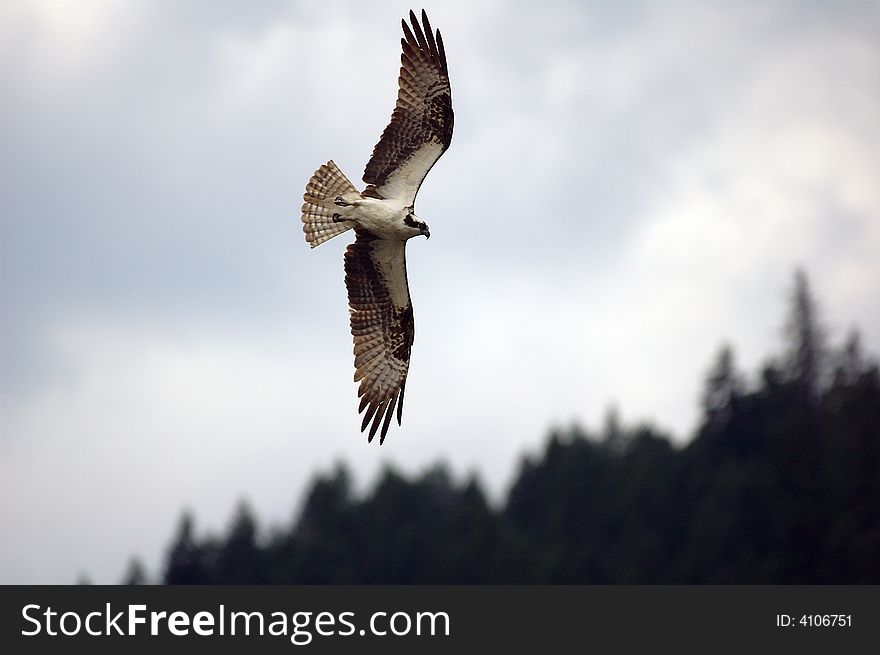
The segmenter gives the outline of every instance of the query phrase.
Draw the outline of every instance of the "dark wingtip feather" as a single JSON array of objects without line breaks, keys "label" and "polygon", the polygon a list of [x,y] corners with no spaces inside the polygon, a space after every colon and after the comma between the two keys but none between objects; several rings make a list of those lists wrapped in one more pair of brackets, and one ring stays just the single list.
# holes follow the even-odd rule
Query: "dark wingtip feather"
[{"label": "dark wingtip feather", "polygon": [[417,45],[417,40],[409,26],[403,19],[401,23],[406,38],[402,40],[402,44],[409,43],[412,45]]},{"label": "dark wingtip feather", "polygon": [[390,402],[385,412],[385,418],[383,422],[380,439],[380,445],[383,444],[390,424],[391,419],[394,413],[395,405],[397,404],[399,396],[399,389],[392,397]]},{"label": "dark wingtip feather", "polygon": [[[379,405],[379,406],[372,423],[368,440],[368,443],[372,441],[376,433],[388,403],[387,399]],[[380,446],[381,444],[381,437],[380,439]]]},{"label": "dark wingtip feather", "polygon": [[369,408],[364,416],[361,427],[362,433],[366,428],[374,414],[379,407],[379,403],[372,402]]},{"label": "dark wingtip feather", "polygon": [[438,53],[444,75],[445,73],[448,77],[448,71],[446,58],[445,51],[441,34],[438,28],[436,31],[436,40]]},{"label": "dark wingtip feather", "polygon": [[427,41],[423,32],[421,25],[420,25],[416,16],[412,10],[410,12],[410,16],[412,24],[412,30],[415,36],[417,42],[420,49],[425,50],[429,50]]},{"label": "dark wingtip feather", "polygon": [[430,52],[433,54],[437,54],[437,47],[432,29],[424,8],[422,11],[422,18],[424,31],[429,47]]},{"label": "dark wingtip feather", "polygon": [[405,388],[405,379],[400,388],[398,403],[397,408],[397,421],[399,426],[401,425],[402,417],[403,404]]}]

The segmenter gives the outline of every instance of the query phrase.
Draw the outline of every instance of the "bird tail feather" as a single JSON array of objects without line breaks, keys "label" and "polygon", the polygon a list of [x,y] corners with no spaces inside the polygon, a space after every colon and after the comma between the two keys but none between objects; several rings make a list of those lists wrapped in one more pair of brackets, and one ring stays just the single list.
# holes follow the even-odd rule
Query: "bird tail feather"
[{"label": "bird tail feather", "polygon": [[334,221],[334,216],[341,217],[340,208],[333,203],[338,196],[359,195],[357,190],[331,159],[316,171],[307,185],[301,210],[305,238],[312,248],[346,231],[355,225],[349,221]]}]

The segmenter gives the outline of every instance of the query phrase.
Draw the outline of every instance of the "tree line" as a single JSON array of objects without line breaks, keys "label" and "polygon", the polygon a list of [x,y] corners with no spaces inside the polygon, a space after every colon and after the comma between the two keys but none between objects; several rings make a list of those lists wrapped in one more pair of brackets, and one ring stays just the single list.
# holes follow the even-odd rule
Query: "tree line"
[{"label": "tree line", "polygon": [[[876,360],[864,354],[855,330],[842,345],[831,347],[805,274],[795,274],[782,350],[749,379],[738,370],[732,346],[722,346],[704,381],[701,422],[693,438],[681,448],[651,425],[623,426],[613,410],[595,433],[576,427],[551,433],[541,454],[523,459],[507,496],[497,508],[489,502],[476,476],[456,482],[442,464],[413,479],[386,468],[371,491],[361,497],[353,492],[350,474],[343,464],[314,480],[292,525],[263,536],[253,512],[242,502],[226,534],[197,536],[193,514],[184,512],[156,581],[168,584],[484,583],[691,584],[880,583],[880,376]],[[123,582],[131,584],[148,582],[144,567],[134,558]]]}]

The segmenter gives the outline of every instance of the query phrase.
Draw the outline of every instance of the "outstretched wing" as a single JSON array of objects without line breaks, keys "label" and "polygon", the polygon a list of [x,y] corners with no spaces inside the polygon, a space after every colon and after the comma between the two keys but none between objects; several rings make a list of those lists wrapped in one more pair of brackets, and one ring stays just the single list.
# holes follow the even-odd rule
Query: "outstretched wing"
[{"label": "outstretched wing", "polygon": [[354,341],[355,369],[354,381],[360,382],[358,394],[361,398],[359,413],[366,409],[361,428],[363,432],[370,423],[369,442],[373,439],[381,423],[380,444],[384,439],[396,406],[398,425],[401,421],[404,391],[414,336],[414,324],[406,273],[405,242],[382,239],[367,230],[356,228],[357,240],[348,246],[345,255],[345,280],[348,293],[351,329]]},{"label": "outstretched wing", "polygon": [[414,13],[410,12],[411,28],[402,20],[405,38],[401,40],[402,49],[398,99],[390,123],[384,131],[365,169],[363,180],[368,186],[364,194],[385,198],[403,198],[406,205],[412,205],[419,188],[428,172],[450,144],[453,130],[453,114],[446,58],[442,40],[439,30],[433,35],[426,13],[422,10],[423,31]]}]

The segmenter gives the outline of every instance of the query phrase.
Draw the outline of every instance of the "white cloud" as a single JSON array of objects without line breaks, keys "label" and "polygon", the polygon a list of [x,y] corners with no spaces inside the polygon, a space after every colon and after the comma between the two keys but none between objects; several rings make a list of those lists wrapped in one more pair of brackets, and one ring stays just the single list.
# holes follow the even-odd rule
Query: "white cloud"
[{"label": "white cloud", "polygon": [[[870,342],[877,344],[877,311],[865,300],[880,274],[878,217],[880,193],[873,179],[880,168],[880,138],[876,118],[880,113],[876,85],[849,90],[843,107],[836,86],[828,83],[832,71],[874,69],[873,78],[878,79],[880,68],[862,47],[837,48],[838,43],[796,43],[761,60],[740,92],[698,143],[676,154],[668,169],[666,193],[657,195],[624,267],[626,283],[641,291],[632,298],[633,313],[622,324],[645,316],[659,338],[644,354],[648,375],[661,375],[678,366],[687,382],[670,393],[657,376],[645,385],[658,391],[648,413],[658,416],[696,417],[682,406],[681,397],[696,398],[707,351],[725,339],[733,343],[751,371],[769,354],[781,323],[783,292],[795,266],[804,266],[817,284],[818,297],[831,315],[867,328]],[[628,335],[634,345],[642,342],[637,333]],[[649,354],[666,352],[661,361]],[[863,302],[853,302],[856,295],[863,293]]]}]

